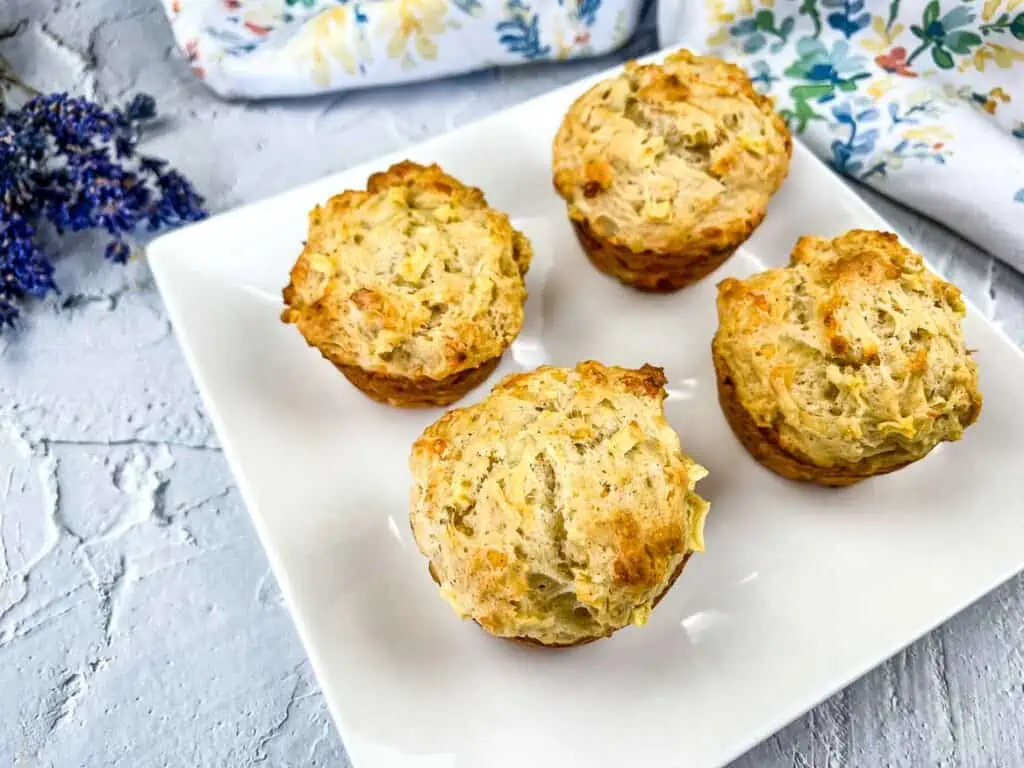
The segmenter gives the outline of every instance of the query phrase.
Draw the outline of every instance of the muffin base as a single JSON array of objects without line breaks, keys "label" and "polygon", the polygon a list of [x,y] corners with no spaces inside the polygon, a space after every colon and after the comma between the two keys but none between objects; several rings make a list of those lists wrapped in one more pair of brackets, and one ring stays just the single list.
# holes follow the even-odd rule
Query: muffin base
[{"label": "muffin base", "polygon": [[647,250],[637,253],[624,246],[613,244],[603,239],[584,221],[572,221],[577,238],[592,264],[600,270],[639,290],[654,292],[668,292],[678,290],[698,281],[716,269],[733,254],[763,218],[763,214],[752,221],[741,239],[734,245],[693,249],[675,252],[666,252]]},{"label": "muffin base", "polygon": [[[585,638],[569,643],[545,643],[530,637],[522,636],[503,638],[517,644],[533,648],[557,650],[582,646],[611,636],[617,629],[607,634]],[[652,605],[653,610],[676,582],[693,553],[691,550],[684,557],[675,570],[665,588],[655,599]]]},{"label": "muffin base", "polygon": [[483,382],[497,368],[502,356],[498,355],[477,367],[459,372],[440,380],[421,377],[416,378],[393,376],[365,371],[357,366],[334,364],[355,387],[375,401],[396,407],[419,408],[447,406],[459,399]]},{"label": "muffin base", "polygon": [[828,487],[846,487],[874,476],[886,474],[902,468],[918,460],[912,459],[885,466],[863,462],[843,467],[820,467],[784,449],[779,445],[777,432],[771,429],[759,427],[740,402],[725,364],[713,346],[712,354],[716,375],[719,402],[728,423],[739,441],[758,462],[775,473],[791,480],[809,482]]}]

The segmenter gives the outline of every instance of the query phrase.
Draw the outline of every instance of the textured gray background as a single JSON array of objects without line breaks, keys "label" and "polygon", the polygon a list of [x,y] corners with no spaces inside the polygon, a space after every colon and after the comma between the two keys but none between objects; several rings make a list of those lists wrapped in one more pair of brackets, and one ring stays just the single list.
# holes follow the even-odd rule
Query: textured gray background
[{"label": "textured gray background", "polygon": [[[0,337],[0,766],[191,766],[346,766],[347,760],[170,328],[144,262],[123,269],[103,263],[96,239],[70,240],[59,269],[63,295],[32,310],[22,337]],[[0,0],[0,49],[36,87],[71,89],[117,103],[139,89],[155,94],[166,120],[146,148],[168,157],[189,174],[217,212],[291,187],[447,130],[608,65],[606,61],[482,73],[437,83],[288,103],[229,104],[218,101],[190,76],[170,38],[157,0]],[[1024,766],[1024,580],[1020,576],[743,757],[735,766],[973,766],[987,768]],[[935,225],[868,194],[869,200],[1016,341],[1024,344],[1024,280]],[[628,53],[646,52],[655,45],[650,17]]]}]

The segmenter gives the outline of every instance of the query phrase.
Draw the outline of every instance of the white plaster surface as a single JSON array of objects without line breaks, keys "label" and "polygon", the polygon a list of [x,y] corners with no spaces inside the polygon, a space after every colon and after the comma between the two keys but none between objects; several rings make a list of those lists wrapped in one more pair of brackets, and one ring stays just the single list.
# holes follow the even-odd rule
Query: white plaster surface
[{"label": "white plaster surface", "polygon": [[[164,309],[143,261],[121,268],[102,262],[100,240],[84,237],[66,242],[58,271],[64,294],[30,310],[22,335],[0,337],[0,767],[186,766],[197,768],[257,766],[347,766],[347,759],[171,331]],[[171,41],[157,0],[0,0],[0,51],[36,87],[75,89],[115,103],[142,89],[156,96],[165,120],[146,146],[187,172],[217,212],[265,196],[437,134],[608,65],[605,61],[486,72],[443,82],[295,102],[232,104],[218,101],[190,75]],[[1018,577],[761,745],[734,767],[966,766],[989,768],[1024,767],[1024,578]],[[1024,344],[1024,279],[946,231],[871,194],[862,193],[1019,344]],[[628,53],[644,53],[654,46],[651,13]]]}]

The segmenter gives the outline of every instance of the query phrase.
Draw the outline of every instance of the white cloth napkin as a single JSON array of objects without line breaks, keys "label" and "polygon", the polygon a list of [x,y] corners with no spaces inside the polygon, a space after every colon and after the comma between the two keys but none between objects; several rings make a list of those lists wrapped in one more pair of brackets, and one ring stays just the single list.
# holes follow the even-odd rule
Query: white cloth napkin
[{"label": "white cloth napkin", "polygon": [[[773,94],[795,133],[837,170],[949,226],[1024,273],[1024,0],[659,0],[657,23],[662,44],[716,54],[744,65],[758,87]],[[633,35],[644,0],[183,0],[164,0],[176,39],[197,72],[219,94],[235,97],[297,95],[444,76],[489,66],[594,55],[617,48]]]},{"label": "white cloth napkin", "polygon": [[633,35],[644,0],[355,0],[163,0],[175,38],[198,76],[221,96],[251,98],[310,94],[446,76],[490,66],[597,55],[618,48]]},{"label": "white cloth napkin", "polygon": [[771,93],[796,134],[835,169],[952,228],[1018,270],[1024,272],[1024,0],[661,0],[657,17],[661,44],[712,53],[742,64],[760,89]]}]

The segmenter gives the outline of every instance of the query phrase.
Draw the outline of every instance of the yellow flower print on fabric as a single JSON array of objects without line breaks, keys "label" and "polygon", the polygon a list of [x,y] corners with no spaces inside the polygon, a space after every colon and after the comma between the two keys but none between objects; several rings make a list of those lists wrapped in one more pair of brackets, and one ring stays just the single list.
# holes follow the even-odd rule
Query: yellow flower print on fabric
[{"label": "yellow flower print on fabric", "polygon": [[554,58],[561,60],[567,59],[572,55],[573,47],[571,38],[567,38],[561,22],[556,22],[554,29],[553,38]]},{"label": "yellow flower print on fabric", "polygon": [[705,0],[705,5],[708,16],[711,21],[717,23],[729,23],[735,19],[735,14],[731,13],[726,10],[726,4],[725,0]]},{"label": "yellow flower print on fabric", "polygon": [[751,0],[739,0],[738,12],[740,16],[745,16],[753,14],[756,6],[767,8],[773,8],[775,5],[775,0]]},{"label": "yellow flower print on fabric", "polygon": [[414,60],[410,48],[410,43],[422,60],[436,60],[438,49],[434,38],[444,32],[446,28],[445,20],[448,13],[448,0],[398,0],[381,6],[380,21],[376,32],[390,35],[387,46],[388,56],[392,59],[401,60],[404,67],[414,67]]},{"label": "yellow flower print on fabric", "polygon": [[876,100],[880,100],[895,87],[895,82],[893,77],[889,76],[880,77],[872,81],[867,87],[867,92],[870,97]]},{"label": "yellow flower print on fabric", "polygon": [[913,140],[933,142],[944,142],[952,140],[954,136],[950,131],[940,126],[926,126],[924,127],[907,129],[903,134],[904,137]]},{"label": "yellow flower print on fabric", "polygon": [[706,43],[713,50],[729,41],[730,37],[729,25],[735,18],[735,14],[727,10],[726,0],[705,0],[705,8],[712,25],[717,31],[708,37]]},{"label": "yellow flower print on fabric", "polygon": [[372,55],[355,22],[353,7],[345,5],[328,9],[318,14],[305,24],[287,49],[297,60],[306,62],[310,68],[312,80],[317,86],[326,88],[332,84],[332,73],[335,62],[349,74],[355,73],[361,61],[369,61]]},{"label": "yellow flower print on fabric", "polygon": [[992,89],[986,94],[983,95],[984,99],[981,103],[981,107],[989,114],[995,115],[1000,105],[1008,103],[1012,100],[1010,94],[1005,91],[1002,87],[997,87]]},{"label": "yellow flower print on fabric", "polygon": [[1018,62],[1024,61],[1024,51],[988,41],[974,53],[974,54],[959,67],[960,71],[965,72],[972,68],[980,72],[985,72],[987,63],[992,62],[999,68],[1008,69]]},{"label": "yellow flower print on fabric", "polygon": [[887,27],[886,19],[876,14],[871,21],[871,29],[876,35],[875,39],[868,39],[861,42],[863,48],[874,53],[883,53],[890,49],[906,28],[902,23],[894,22]]},{"label": "yellow flower print on fabric", "polygon": [[1007,12],[1012,12],[1024,5],[1024,0],[1010,0],[1006,4],[1005,8],[1000,8],[1006,0],[986,0],[983,5],[982,14],[983,21],[988,22],[992,20],[1000,10]]}]

